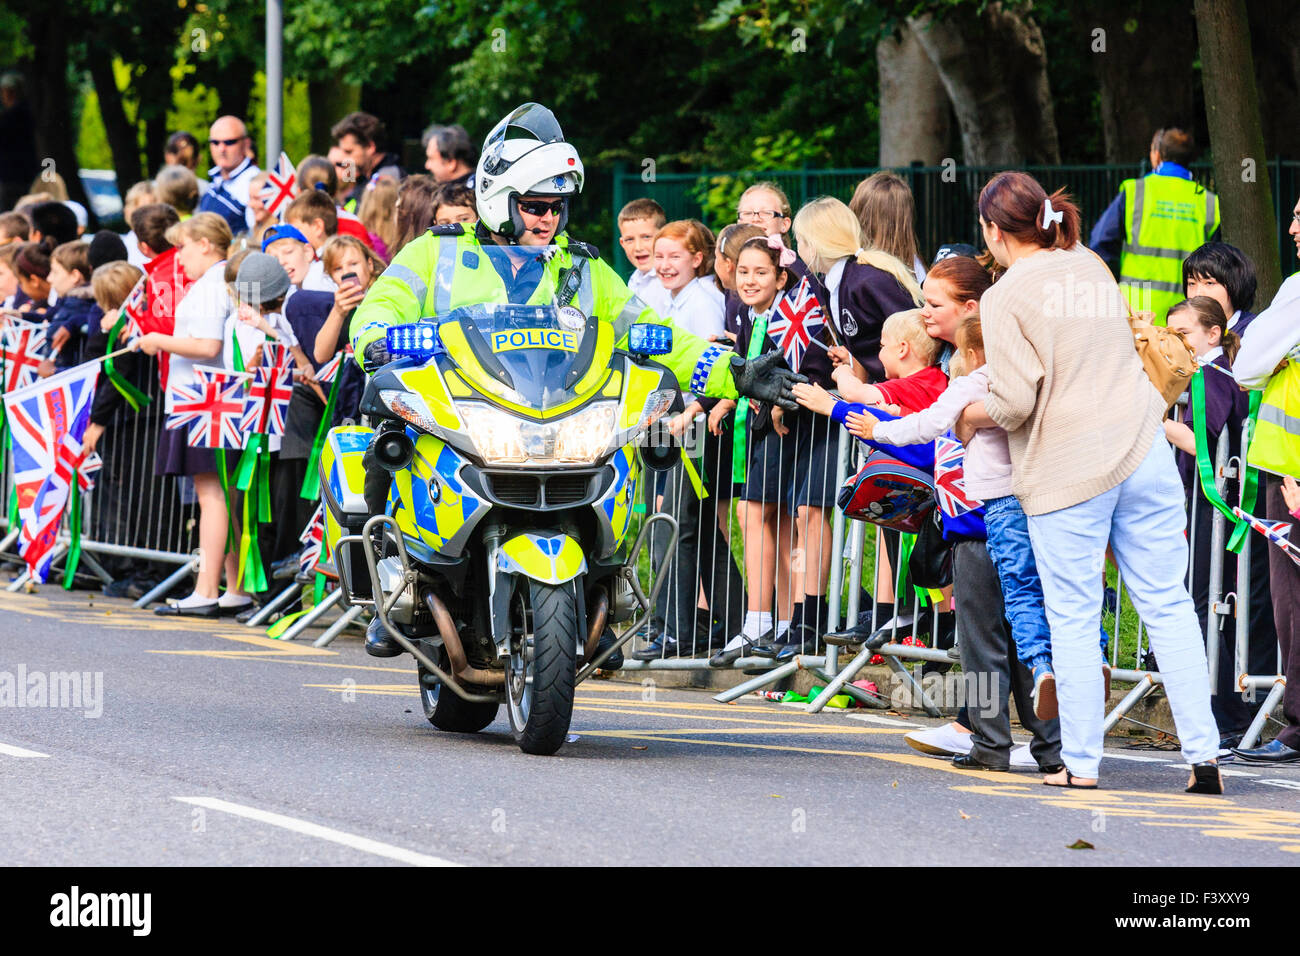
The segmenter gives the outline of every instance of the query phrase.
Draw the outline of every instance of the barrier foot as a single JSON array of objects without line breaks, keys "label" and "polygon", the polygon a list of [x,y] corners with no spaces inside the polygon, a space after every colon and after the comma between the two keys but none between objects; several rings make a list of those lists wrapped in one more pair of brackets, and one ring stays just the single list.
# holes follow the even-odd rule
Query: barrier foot
[{"label": "barrier foot", "polygon": [[352,606],[311,645],[316,648],[322,648],[327,646],[344,630],[361,616],[363,609],[359,606]]},{"label": "barrier foot", "polygon": [[1139,702],[1155,690],[1157,683],[1146,674],[1105,719],[1103,727],[1103,735],[1109,733],[1128,712]]},{"label": "barrier foot", "polygon": [[285,606],[291,604],[295,596],[299,594],[302,585],[294,581],[286,588],[277,594],[257,611],[247,622],[247,626],[252,627],[260,626],[273,614]]},{"label": "barrier foot", "polygon": [[1285,690],[1285,681],[1279,679],[1271,688],[1263,703],[1257,712],[1238,746],[1239,749],[1251,749],[1257,746],[1267,720],[1274,708],[1281,699]]},{"label": "barrier foot", "polygon": [[138,609],[146,608],[171,590],[180,580],[196,571],[197,567],[196,561],[192,561],[183,565],[175,572],[133,604],[133,608]]},{"label": "barrier foot", "polygon": [[81,559],[102,582],[107,585],[112,584],[114,580],[91,554],[83,552]]},{"label": "barrier foot", "polygon": [[910,686],[911,693],[910,697],[914,701],[919,699],[922,707],[928,716],[935,718],[942,718],[942,712],[929,696],[923,687],[897,657],[890,655],[885,655],[886,663],[905,684]]},{"label": "barrier foot", "polygon": [[869,648],[864,648],[854,659],[832,678],[824,690],[812,701],[806,707],[807,713],[818,713],[824,708],[829,700],[838,694],[867,663],[876,652]]},{"label": "barrier foot", "polygon": [[713,700],[722,703],[729,703],[765,686],[795,673],[801,666],[801,660],[797,657],[745,682],[722,692],[714,696]]},{"label": "barrier foot", "polygon": [[311,626],[332,607],[341,602],[343,595],[341,590],[335,590],[324,598],[320,603],[297,620],[278,638],[283,641],[289,641],[293,640],[306,629]]}]

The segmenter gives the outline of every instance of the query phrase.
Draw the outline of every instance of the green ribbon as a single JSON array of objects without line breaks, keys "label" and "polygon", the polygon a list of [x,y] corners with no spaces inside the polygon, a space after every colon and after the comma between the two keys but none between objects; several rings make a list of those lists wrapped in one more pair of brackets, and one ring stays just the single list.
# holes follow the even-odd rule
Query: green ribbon
[{"label": "green ribbon", "polygon": [[[1215,481],[1214,469],[1209,456],[1208,432],[1205,415],[1206,403],[1204,376],[1204,368],[1198,368],[1190,383],[1192,407],[1193,429],[1195,437],[1197,474],[1202,493],[1206,500],[1225,517],[1233,529],[1227,545],[1230,551],[1239,554],[1250,526],[1237,517],[1218,491]],[[1248,443],[1248,430],[1243,433],[1242,452],[1240,457],[1243,474],[1241,505],[1243,511],[1252,512],[1257,492],[1257,470],[1245,465],[1245,449]],[[1249,422],[1253,423],[1258,410],[1260,392],[1252,392]]]},{"label": "green ribbon", "polygon": [[[9,531],[16,529],[19,521],[18,512],[18,500],[16,488],[16,483],[11,472],[10,477],[10,492],[7,518]],[[5,418],[3,425],[3,450],[5,458],[0,466],[7,467],[11,457],[12,435]],[[0,402],[0,408],[4,403]]]},{"label": "green ribbon", "polygon": [[104,374],[135,412],[151,403],[151,398],[132,385],[115,368],[114,359],[111,355],[113,347],[128,320],[124,308],[109,333],[108,342],[108,353],[103,362]]},{"label": "green ribbon", "polygon": [[314,501],[320,499],[319,474],[319,462],[335,408],[339,384],[343,376],[343,368],[341,363],[332,380],[325,408],[315,436],[300,494],[301,498]]},{"label": "green ribbon", "polygon": [[71,498],[69,521],[70,545],[65,564],[63,586],[64,590],[71,590],[81,554],[82,521],[81,506],[81,496],[78,486],[78,471],[74,469],[71,476],[71,484],[69,493]]},{"label": "green ribbon", "polygon": [[[739,397],[737,404],[733,444],[733,468],[732,479],[733,483],[743,483],[746,479],[748,458],[747,451],[747,418],[750,401],[747,397]],[[747,360],[752,360],[760,355],[767,331],[769,315],[764,314],[757,318],[751,332],[746,355]]]},{"label": "green ribbon", "polygon": [[[1256,390],[1249,393],[1249,412],[1243,426],[1240,460],[1244,474],[1241,498],[1241,510],[1250,513],[1254,513],[1258,492],[1258,470],[1247,463],[1248,448],[1254,432],[1262,397],[1262,391]],[[1235,553],[1239,553],[1250,531],[1248,522],[1241,519],[1229,539],[1228,547]]]}]

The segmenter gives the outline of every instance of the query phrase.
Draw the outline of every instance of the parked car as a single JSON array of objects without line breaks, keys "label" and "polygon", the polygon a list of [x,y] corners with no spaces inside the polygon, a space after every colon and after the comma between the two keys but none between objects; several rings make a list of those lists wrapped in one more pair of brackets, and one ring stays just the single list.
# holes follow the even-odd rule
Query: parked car
[{"label": "parked car", "polygon": [[99,228],[125,232],[127,228],[123,214],[124,206],[118,188],[116,173],[112,170],[81,169],[80,177],[89,199],[92,208],[99,221]]}]

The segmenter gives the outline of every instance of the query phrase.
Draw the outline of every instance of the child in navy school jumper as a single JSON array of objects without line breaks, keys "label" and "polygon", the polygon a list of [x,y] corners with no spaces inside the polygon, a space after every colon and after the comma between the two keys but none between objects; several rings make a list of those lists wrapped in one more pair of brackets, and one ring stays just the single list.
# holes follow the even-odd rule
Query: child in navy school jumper
[{"label": "child in navy school jumper", "polygon": [[[1188,499],[1190,560],[1190,588],[1203,634],[1207,628],[1213,517],[1218,513],[1203,491],[1199,475],[1195,421],[1203,417],[1207,446],[1203,451],[1211,463],[1220,439],[1227,439],[1231,456],[1240,453],[1243,423],[1249,412],[1249,400],[1230,375],[1231,364],[1240,346],[1240,336],[1227,328],[1227,317],[1218,297],[1201,295],[1172,306],[1167,316],[1168,327],[1182,333],[1203,367],[1204,408],[1198,407],[1194,390],[1180,420],[1164,420],[1165,437],[1176,447],[1176,460]],[[1236,686],[1235,636],[1215,619],[1220,630],[1218,684],[1210,703],[1221,737],[1240,737],[1248,727],[1254,712]],[[1272,672],[1276,665],[1276,632],[1271,614],[1255,614],[1257,592],[1267,593],[1267,557],[1256,570],[1256,550],[1268,553],[1257,542],[1251,550],[1251,623],[1246,670],[1251,674]],[[1237,556],[1225,548],[1223,592],[1235,591]],[[1230,504],[1236,500],[1236,481],[1228,482],[1222,496]],[[1238,319],[1238,329],[1250,319]]]},{"label": "child in navy school jumper", "polygon": [[47,341],[51,356],[41,364],[39,373],[43,377],[72,367],[80,363],[91,320],[97,317],[98,310],[90,283],[91,269],[87,244],[77,240],[56,246],[50,257],[49,285],[59,298],[48,314]]}]

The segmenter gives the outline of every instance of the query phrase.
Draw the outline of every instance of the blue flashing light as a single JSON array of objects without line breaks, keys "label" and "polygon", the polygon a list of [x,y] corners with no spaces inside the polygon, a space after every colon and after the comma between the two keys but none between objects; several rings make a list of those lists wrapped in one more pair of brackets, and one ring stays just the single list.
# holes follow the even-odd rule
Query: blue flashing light
[{"label": "blue flashing light", "polygon": [[443,351],[436,326],[429,323],[416,323],[389,327],[386,331],[388,352],[394,356],[410,356],[419,359],[427,359]]},{"label": "blue flashing light", "polygon": [[631,326],[629,334],[629,351],[643,355],[662,355],[670,353],[673,347],[673,338],[671,326],[651,323],[638,323]]}]

